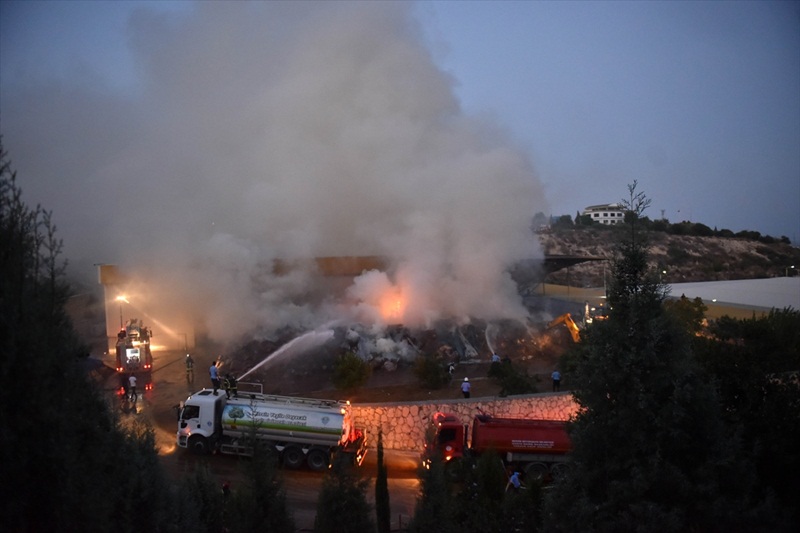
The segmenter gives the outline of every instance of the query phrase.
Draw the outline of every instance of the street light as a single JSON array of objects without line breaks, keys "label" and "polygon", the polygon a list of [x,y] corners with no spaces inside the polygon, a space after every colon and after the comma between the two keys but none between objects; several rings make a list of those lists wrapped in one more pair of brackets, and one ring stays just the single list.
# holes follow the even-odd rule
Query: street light
[{"label": "street light", "polygon": [[790,269],[793,270],[795,269],[795,266],[793,265],[789,267],[786,267],[785,270],[785,277],[788,277],[788,273]]},{"label": "street light", "polygon": [[122,306],[122,302],[124,302],[129,303],[125,296],[121,295],[116,297],[116,301],[120,302],[119,303],[119,308],[120,326],[120,330],[122,330],[124,326],[123,321]]}]

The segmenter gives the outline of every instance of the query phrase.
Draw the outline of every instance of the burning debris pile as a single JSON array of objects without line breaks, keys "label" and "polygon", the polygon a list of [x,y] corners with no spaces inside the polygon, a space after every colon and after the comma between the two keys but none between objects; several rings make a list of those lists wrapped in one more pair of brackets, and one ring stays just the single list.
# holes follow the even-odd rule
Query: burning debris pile
[{"label": "burning debris pile", "polygon": [[547,330],[547,322],[537,324],[508,320],[489,322],[478,320],[465,324],[444,320],[429,329],[411,329],[402,325],[394,325],[383,327],[354,324],[343,326],[324,327],[310,331],[300,331],[287,328],[275,333],[271,339],[248,342],[224,357],[229,371],[248,381],[263,383],[265,392],[276,393],[293,393],[331,388],[330,380],[333,364],[337,357],[347,352],[353,353],[371,366],[374,376],[382,376],[381,382],[394,381],[400,384],[416,360],[422,356],[434,356],[445,369],[449,365],[472,365],[489,362],[494,354],[524,367],[531,373],[549,373],[556,364],[558,358],[570,345],[569,337],[554,329]]}]

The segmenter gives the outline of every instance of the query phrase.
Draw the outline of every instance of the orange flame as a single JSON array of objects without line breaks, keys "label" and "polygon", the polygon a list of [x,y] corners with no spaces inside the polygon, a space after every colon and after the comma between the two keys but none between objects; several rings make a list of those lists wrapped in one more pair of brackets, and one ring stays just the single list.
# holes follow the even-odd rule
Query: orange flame
[{"label": "orange flame", "polygon": [[387,321],[393,321],[402,322],[406,307],[406,302],[402,297],[399,290],[395,289],[389,294],[382,296],[380,300],[380,312],[383,319]]}]

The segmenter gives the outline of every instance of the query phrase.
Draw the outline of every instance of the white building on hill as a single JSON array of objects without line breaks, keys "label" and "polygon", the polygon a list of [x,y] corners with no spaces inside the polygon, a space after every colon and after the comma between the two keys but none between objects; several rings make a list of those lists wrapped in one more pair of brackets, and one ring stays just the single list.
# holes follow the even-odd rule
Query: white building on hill
[{"label": "white building on hill", "polygon": [[586,207],[582,213],[583,216],[589,215],[593,222],[608,225],[620,224],[624,222],[624,212],[621,206],[616,203],[611,204],[603,204]]}]

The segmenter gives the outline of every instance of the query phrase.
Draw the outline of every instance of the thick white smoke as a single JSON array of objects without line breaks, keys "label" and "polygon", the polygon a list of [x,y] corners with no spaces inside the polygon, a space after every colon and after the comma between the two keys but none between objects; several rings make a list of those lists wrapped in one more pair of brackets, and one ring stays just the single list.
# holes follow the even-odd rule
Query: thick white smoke
[{"label": "thick white smoke", "polygon": [[[141,10],[130,22],[130,40],[141,84],[126,97],[110,97],[97,87],[69,91],[54,87],[41,87],[42,101],[19,96],[18,113],[51,114],[58,152],[50,170],[72,184],[64,193],[82,213],[73,216],[83,238],[66,235],[68,251],[113,261],[129,271],[147,272],[161,299],[200,316],[212,338],[223,340],[288,324],[310,326],[351,312],[356,319],[424,324],[441,317],[515,317],[524,313],[506,268],[518,260],[541,255],[529,224],[535,212],[545,210],[543,194],[528,157],[492,125],[464,115],[453,93],[454,80],[435,66],[408,3],[201,2],[188,13],[157,14]],[[389,259],[387,272],[370,272],[355,280],[345,302],[312,300],[314,273],[295,271],[277,277],[272,270],[273,260],[374,254]],[[65,116],[68,112],[80,126],[77,140]],[[395,316],[386,317],[386,304]]]}]

